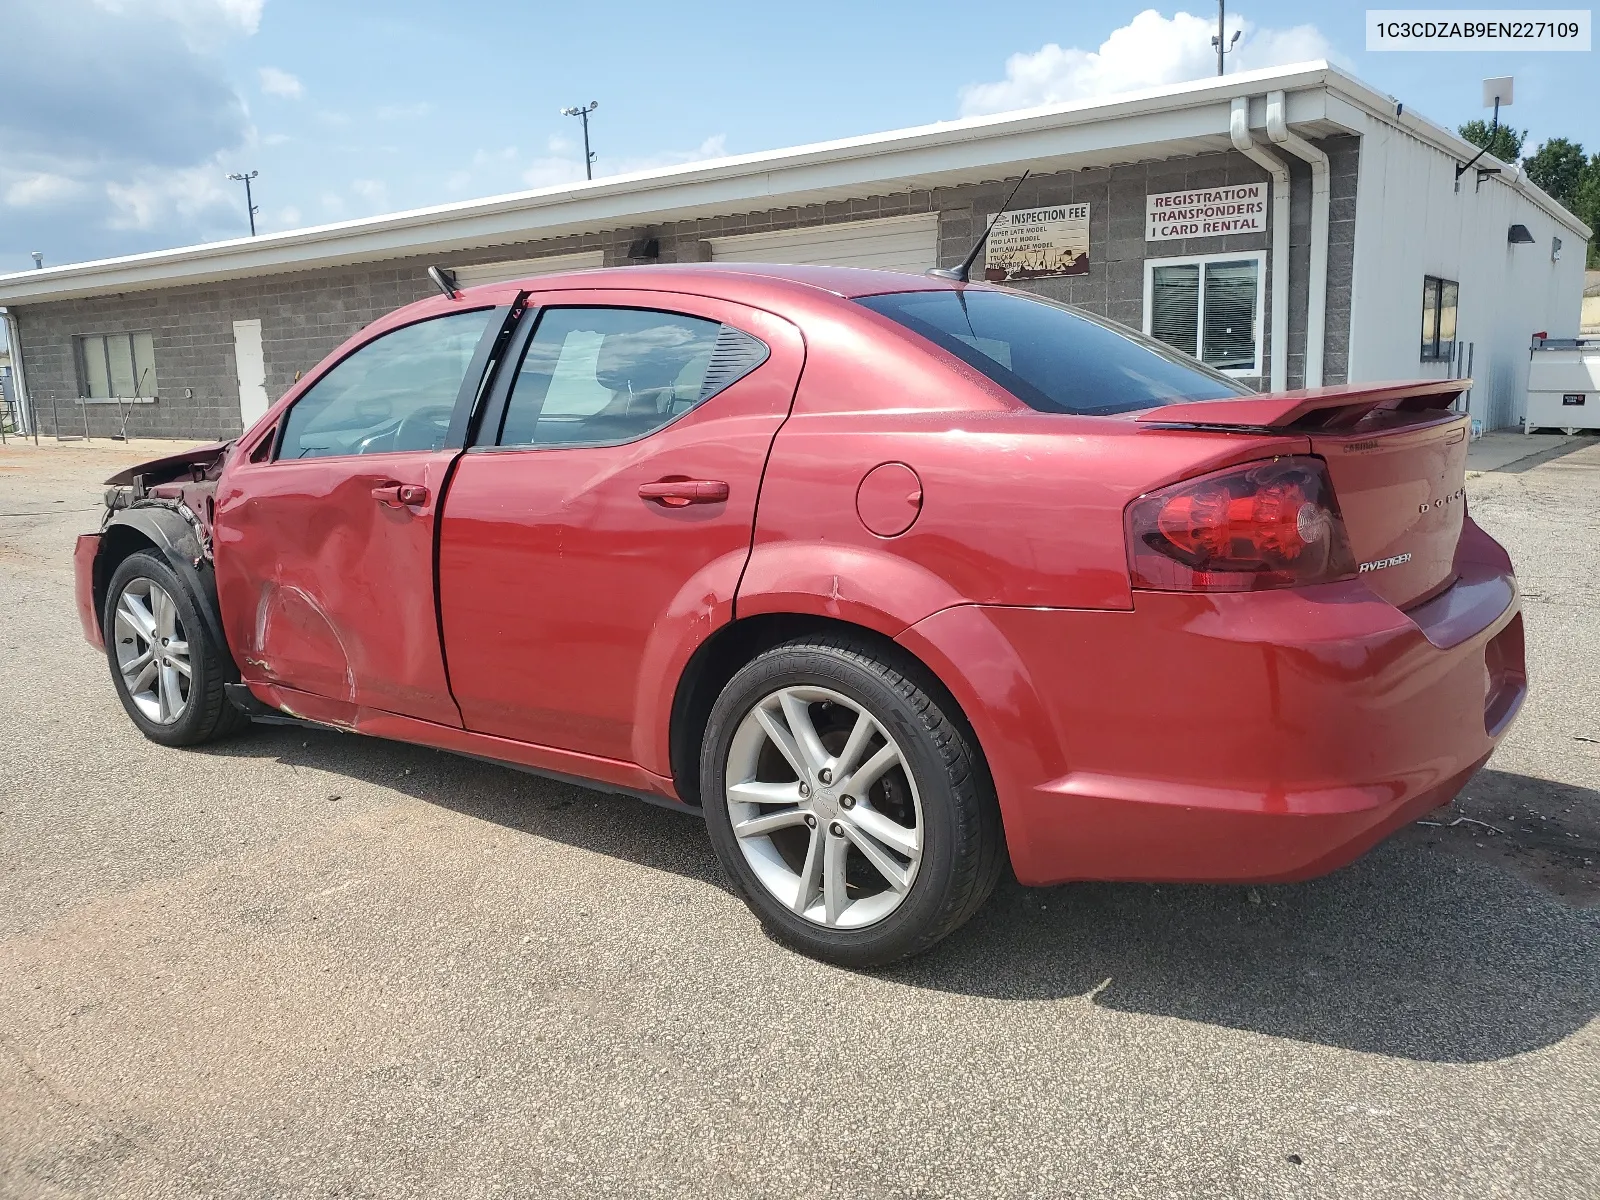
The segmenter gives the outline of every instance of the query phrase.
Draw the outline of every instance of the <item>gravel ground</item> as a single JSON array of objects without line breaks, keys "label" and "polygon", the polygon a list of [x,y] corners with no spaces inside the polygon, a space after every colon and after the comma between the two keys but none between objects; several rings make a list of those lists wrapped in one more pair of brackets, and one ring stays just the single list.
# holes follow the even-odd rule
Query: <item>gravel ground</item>
[{"label": "gravel ground", "polygon": [[0,1197],[214,1196],[1331,1197],[1592,1197],[1600,1193],[1600,910],[1584,860],[1600,858],[1600,622],[1592,584],[1600,554],[1600,444],[1589,441],[1470,479],[1473,513],[1513,550],[1525,589],[1534,690],[1518,726],[1458,810],[1504,830],[1420,825],[1323,881],[1260,889],[1086,884],[1032,892],[1008,884],[974,922],[931,955],[889,973],[853,974],[796,957],[767,940],[727,887],[694,818],[422,749],[337,734],[268,726],[203,751],[167,751],[140,739],[114,699],[104,663],[82,643],[71,602],[70,538],[95,523],[100,478],[167,445],[20,447],[0,457],[0,759]]}]

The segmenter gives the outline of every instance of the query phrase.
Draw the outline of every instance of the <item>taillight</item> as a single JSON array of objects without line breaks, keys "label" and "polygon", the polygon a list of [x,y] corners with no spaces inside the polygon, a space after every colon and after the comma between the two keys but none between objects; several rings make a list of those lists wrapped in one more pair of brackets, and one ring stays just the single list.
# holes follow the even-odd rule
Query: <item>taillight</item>
[{"label": "taillight", "polygon": [[1132,586],[1151,590],[1200,592],[1257,590],[1333,581],[1355,575],[1355,563],[1323,460],[1310,457],[1282,457],[1268,461],[1250,463],[1187,480],[1141,496],[1128,505],[1125,516]]}]

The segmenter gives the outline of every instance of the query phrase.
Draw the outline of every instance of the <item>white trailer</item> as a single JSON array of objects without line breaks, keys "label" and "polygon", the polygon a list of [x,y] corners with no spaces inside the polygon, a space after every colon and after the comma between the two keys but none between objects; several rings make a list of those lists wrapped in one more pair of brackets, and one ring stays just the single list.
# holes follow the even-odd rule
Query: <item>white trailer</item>
[{"label": "white trailer", "polygon": [[1525,422],[1525,431],[1530,433],[1537,428],[1555,428],[1570,435],[1579,431],[1600,429],[1600,338],[1535,338],[1530,351]]}]

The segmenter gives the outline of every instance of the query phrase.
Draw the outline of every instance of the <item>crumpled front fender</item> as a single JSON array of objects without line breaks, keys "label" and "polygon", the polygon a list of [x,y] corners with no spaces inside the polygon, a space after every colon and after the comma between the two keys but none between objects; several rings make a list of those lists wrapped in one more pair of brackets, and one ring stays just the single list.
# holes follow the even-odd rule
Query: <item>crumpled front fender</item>
[{"label": "crumpled front fender", "polygon": [[113,572],[122,559],[146,543],[155,546],[188,588],[214,642],[231,656],[221,619],[213,572],[206,558],[198,523],[185,516],[177,505],[144,502],[115,512],[101,531],[93,575],[96,613],[103,612],[105,593]]}]

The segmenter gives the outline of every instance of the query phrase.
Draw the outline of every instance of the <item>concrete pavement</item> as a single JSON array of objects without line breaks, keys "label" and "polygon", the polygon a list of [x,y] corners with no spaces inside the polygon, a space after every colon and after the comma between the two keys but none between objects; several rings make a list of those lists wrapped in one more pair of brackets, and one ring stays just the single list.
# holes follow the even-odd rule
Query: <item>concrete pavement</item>
[{"label": "concrete pavement", "polygon": [[[1564,898],[1545,876],[1431,829],[1403,834],[1349,869],[1310,884],[1256,889],[1086,884],[1032,892],[1008,884],[970,925],[927,957],[890,972],[857,975],[799,958],[769,941],[727,887],[695,819],[441,753],[331,733],[272,727],[199,751],[168,751],[139,738],[114,698],[103,661],[82,643],[71,604],[70,538],[95,523],[101,477],[164,448],[73,445],[0,452],[0,1031],[0,1196],[108,1196],[1589,1197],[1600,1193],[1600,913],[1574,859]],[[1510,462],[1469,482],[1471,510],[1519,559],[1535,684],[1523,718],[1475,788],[1537,811],[1600,806],[1599,445],[1592,439],[1520,471]]]}]

